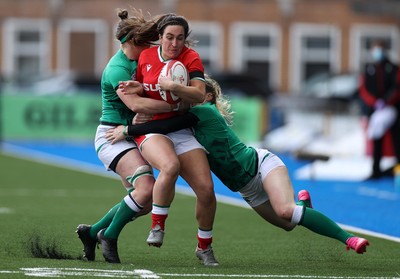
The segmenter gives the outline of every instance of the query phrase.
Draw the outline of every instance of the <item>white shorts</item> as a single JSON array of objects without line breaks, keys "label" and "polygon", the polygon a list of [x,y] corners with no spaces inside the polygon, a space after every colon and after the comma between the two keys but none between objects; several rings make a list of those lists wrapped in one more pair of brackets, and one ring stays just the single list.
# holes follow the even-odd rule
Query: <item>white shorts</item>
[{"label": "white shorts", "polygon": [[121,153],[125,151],[130,149],[137,148],[136,142],[131,141],[129,142],[125,140],[118,141],[118,142],[112,145],[110,141],[107,140],[105,136],[108,129],[115,128],[115,126],[99,125],[96,132],[95,141],[95,146],[96,152],[99,158],[104,165],[107,170],[110,170],[109,166],[116,157]]},{"label": "white shorts", "polygon": [[258,156],[258,173],[247,185],[242,188],[239,192],[243,198],[251,207],[255,207],[269,200],[269,198],[263,186],[263,182],[269,173],[274,169],[281,166],[286,166],[279,157],[265,149],[256,149]]},{"label": "white shorts", "polygon": [[[185,129],[184,129],[169,133],[165,135],[162,135],[168,138],[172,141],[174,145],[175,151],[178,156],[182,154],[195,149],[200,149],[198,148],[205,150],[205,149],[197,140],[194,136],[192,130],[189,128]],[[159,135],[161,134],[156,134],[152,133],[154,134],[147,134],[145,139],[142,142],[139,147],[141,149],[144,142],[145,142],[151,137],[155,135]]]}]

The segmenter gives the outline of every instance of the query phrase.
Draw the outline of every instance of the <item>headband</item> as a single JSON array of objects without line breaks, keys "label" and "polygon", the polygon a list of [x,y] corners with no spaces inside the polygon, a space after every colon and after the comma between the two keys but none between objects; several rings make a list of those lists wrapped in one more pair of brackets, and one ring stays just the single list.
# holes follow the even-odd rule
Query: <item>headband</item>
[{"label": "headband", "polygon": [[128,37],[129,33],[127,34],[123,37],[120,39],[119,39],[121,44],[125,43],[128,39]]}]

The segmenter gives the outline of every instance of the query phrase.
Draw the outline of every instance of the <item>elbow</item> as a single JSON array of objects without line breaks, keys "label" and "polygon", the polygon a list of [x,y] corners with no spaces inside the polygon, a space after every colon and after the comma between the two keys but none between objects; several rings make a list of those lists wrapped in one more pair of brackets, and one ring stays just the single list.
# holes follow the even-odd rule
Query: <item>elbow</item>
[{"label": "elbow", "polygon": [[136,113],[138,113],[142,112],[141,109],[142,109],[141,106],[135,103],[136,104],[131,104],[129,107],[129,109]]},{"label": "elbow", "polygon": [[203,103],[206,97],[206,95],[202,93],[198,94],[195,96],[195,97],[193,101],[196,103]]}]

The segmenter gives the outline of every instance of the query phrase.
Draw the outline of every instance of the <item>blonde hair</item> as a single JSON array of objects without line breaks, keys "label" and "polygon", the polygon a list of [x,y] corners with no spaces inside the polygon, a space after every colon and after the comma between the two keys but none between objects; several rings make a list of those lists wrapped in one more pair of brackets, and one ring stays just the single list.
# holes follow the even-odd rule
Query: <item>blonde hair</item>
[{"label": "blonde hair", "polygon": [[128,11],[125,9],[119,9],[117,10],[120,21],[118,24],[115,34],[116,38],[122,43],[128,41],[132,41],[135,45],[140,46],[152,45],[156,41],[158,41],[159,37],[157,27],[159,23],[166,15],[159,15],[146,19],[142,11],[132,8],[133,16],[128,17]]},{"label": "blonde hair", "polygon": [[231,126],[233,125],[233,116],[234,112],[231,109],[231,104],[229,99],[224,95],[223,94],[220,86],[216,80],[212,79],[209,75],[205,74],[206,93],[210,93],[212,94],[212,98],[210,101],[213,105],[214,103],[216,107],[219,111],[228,125]]}]

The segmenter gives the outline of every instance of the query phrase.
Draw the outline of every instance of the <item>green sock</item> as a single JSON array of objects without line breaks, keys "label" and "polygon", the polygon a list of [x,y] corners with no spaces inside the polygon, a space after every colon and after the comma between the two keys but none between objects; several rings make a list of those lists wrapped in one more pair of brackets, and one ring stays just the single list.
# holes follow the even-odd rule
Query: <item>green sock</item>
[{"label": "green sock", "polygon": [[104,233],[104,236],[108,238],[117,239],[124,226],[134,218],[137,213],[137,212],[131,209],[126,203],[124,199],[123,199],[119,205],[120,205],[118,210],[115,215],[111,223],[108,227]]},{"label": "green sock", "polygon": [[310,208],[305,207],[305,209],[302,220],[299,224],[318,234],[333,238],[338,240],[346,244],[346,240],[350,237],[355,236],[347,232],[340,228],[335,222],[319,212]]},{"label": "green sock", "polygon": [[304,206],[310,208],[310,201],[306,201],[302,200],[297,202],[296,201],[296,205]]},{"label": "green sock", "polygon": [[118,203],[107,212],[98,222],[93,225],[92,226],[90,230],[90,236],[93,238],[97,238],[97,233],[102,229],[108,227],[111,223],[116,213],[120,206],[120,203]]}]

